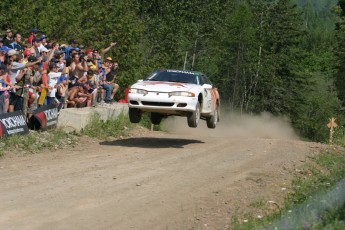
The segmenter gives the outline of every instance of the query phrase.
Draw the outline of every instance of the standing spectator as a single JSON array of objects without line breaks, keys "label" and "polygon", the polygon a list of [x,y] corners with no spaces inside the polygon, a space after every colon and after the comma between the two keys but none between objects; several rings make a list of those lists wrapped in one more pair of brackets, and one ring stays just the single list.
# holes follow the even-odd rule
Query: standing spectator
[{"label": "standing spectator", "polygon": [[20,34],[21,33],[15,33],[13,37],[13,41],[14,42],[10,43],[9,48],[16,50],[18,52],[23,52],[24,49],[23,48],[21,44],[21,38],[22,38]]},{"label": "standing spectator", "polygon": [[83,45],[79,45],[78,47],[80,55],[81,54],[85,54],[86,50],[85,51],[85,46]]},{"label": "standing spectator", "polygon": [[24,58],[28,58],[31,54],[32,56],[31,50],[27,47],[29,46],[24,46],[24,49],[23,54]]},{"label": "standing spectator", "polygon": [[36,54],[35,55],[35,57],[39,58],[40,56],[40,49],[39,51],[40,44],[41,44],[39,39],[35,37],[32,40],[31,54],[32,53]]},{"label": "standing spectator", "polygon": [[117,43],[116,42],[112,42],[109,47],[106,48],[101,50],[101,59],[103,62],[105,54],[113,47],[116,46]]},{"label": "standing spectator", "polygon": [[66,55],[65,57],[66,61],[70,56],[71,54],[71,50],[75,50],[75,47],[76,43],[75,39],[71,39],[69,42],[69,44],[66,44],[65,47],[66,47],[65,50]]},{"label": "standing spectator", "polygon": [[[58,60],[56,62],[59,68],[59,71],[62,71],[64,69],[66,61],[64,57],[64,53],[60,50],[58,49],[54,51],[54,57],[52,57],[56,59],[54,60]],[[58,47],[58,43],[56,46]]]},{"label": "standing spectator", "polygon": [[37,30],[39,29],[34,28],[31,30],[31,34],[28,38],[27,43],[30,45],[32,45],[32,40],[37,37],[39,31]]},{"label": "standing spectator", "polygon": [[6,82],[7,72],[8,71],[6,65],[4,64],[0,64],[0,114],[7,113],[9,104],[8,90],[10,89],[10,85],[9,87]]},{"label": "standing spectator", "polygon": [[79,56],[79,54],[77,53],[73,53],[72,56],[72,60],[73,60],[70,66],[70,74],[79,79],[85,74],[83,73],[88,71],[87,61],[87,57],[85,55]]},{"label": "standing spectator", "polygon": [[21,55],[19,55],[17,51],[16,51],[12,49],[8,51],[7,55],[12,62],[12,67],[9,71],[10,82],[10,86],[14,86],[18,81],[19,83],[15,88],[18,90],[10,92],[10,102],[9,111],[11,112],[19,110],[22,110],[23,102],[21,89],[25,83],[24,72],[23,70],[28,67],[31,67],[41,62],[41,58],[38,59],[33,62],[29,62],[25,64],[20,62],[21,60]]},{"label": "standing spectator", "polygon": [[0,34],[0,48],[2,48],[3,44],[3,38]]},{"label": "standing spectator", "polygon": [[57,89],[56,96],[55,96],[58,100],[59,101],[58,110],[59,110],[63,107],[64,103],[64,100],[67,88],[67,80],[68,80],[66,76],[62,74],[58,80],[57,85]]},{"label": "standing spectator", "polygon": [[40,42],[40,46],[38,48],[40,52],[41,52],[43,48],[47,48],[45,46],[48,44],[46,39],[48,38],[44,35],[41,35],[39,38]]},{"label": "standing spectator", "polygon": [[7,53],[10,49],[6,46],[2,46],[0,49],[0,64],[3,63],[4,63],[5,59],[5,57]]},{"label": "standing spectator", "polygon": [[55,64],[57,63],[52,63],[49,65],[50,71],[48,75],[48,78],[49,92],[48,92],[46,100],[47,100],[47,105],[52,104],[54,103],[54,99],[56,95],[57,89],[57,82],[61,75],[61,72],[58,72],[58,66]]},{"label": "standing spectator", "polygon": [[7,46],[8,48],[10,45],[13,41],[13,36],[12,31],[11,29],[7,29],[5,35],[4,39],[3,40],[3,45]]}]

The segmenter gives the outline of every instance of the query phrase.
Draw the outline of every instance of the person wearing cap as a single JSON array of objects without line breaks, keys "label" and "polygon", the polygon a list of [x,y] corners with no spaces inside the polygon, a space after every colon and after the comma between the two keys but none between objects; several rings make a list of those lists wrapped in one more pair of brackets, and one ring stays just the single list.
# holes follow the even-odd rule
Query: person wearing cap
[{"label": "person wearing cap", "polygon": [[107,57],[102,65],[99,69],[100,69],[100,84],[105,91],[105,100],[104,98],[105,103],[110,103],[112,102],[112,98],[111,95],[113,90],[113,86],[109,83],[111,81],[107,81],[107,75],[109,79],[109,72],[111,71],[112,65],[112,59],[111,57]]},{"label": "person wearing cap", "polygon": [[78,46],[79,52],[79,53],[83,53],[86,54],[85,51],[86,53],[85,46],[84,45],[80,45]]},{"label": "person wearing cap", "polygon": [[13,41],[13,36],[12,31],[11,29],[7,29],[5,33],[5,36],[3,40],[3,45],[4,45],[8,47],[10,46],[10,45]]},{"label": "person wearing cap", "polygon": [[29,62],[25,64],[20,62],[21,58],[21,56],[16,50],[12,49],[7,52],[7,57],[8,55],[9,59],[13,61],[11,70],[9,72],[11,83],[11,84],[15,84],[16,82],[20,80],[21,79],[16,77],[17,75],[18,70],[22,70],[25,68],[31,67],[41,62],[42,58],[38,58],[35,62]]},{"label": "person wearing cap", "polygon": [[49,67],[50,71],[48,75],[48,79],[49,91],[46,98],[47,102],[46,104],[52,104],[54,103],[54,99],[56,95],[57,89],[56,91],[57,82],[61,75],[61,72],[58,72],[58,67],[56,63],[52,62],[49,65]]},{"label": "person wearing cap", "polygon": [[64,53],[60,50],[56,50],[52,53],[54,53],[54,55],[52,59],[51,58],[51,62],[53,61],[58,65],[59,69],[59,71],[63,71],[64,67],[65,67],[66,61],[64,58]]},{"label": "person wearing cap", "polygon": [[[9,112],[18,111],[18,110],[22,110],[23,106],[23,99],[22,95],[23,91],[22,89],[25,84],[29,81],[29,78],[27,79],[24,77],[26,73],[25,68],[28,68],[33,66],[37,64],[42,60],[38,59],[33,62],[22,63],[21,61],[22,55],[20,54],[16,51],[12,49],[8,51],[7,55],[12,62],[12,65],[10,70],[9,68],[10,85],[14,87],[17,90],[10,92],[10,101]],[[30,93],[29,96],[30,98]]]},{"label": "person wearing cap", "polygon": [[87,62],[90,67],[91,64],[96,66],[97,65],[97,61],[94,54],[92,49],[90,48],[86,48],[85,50],[85,54],[87,57]]},{"label": "person wearing cap", "polygon": [[48,49],[46,48],[48,47],[44,47],[48,44],[46,38],[47,38],[46,35],[41,35],[39,38],[40,42],[40,46],[38,48],[41,53],[41,50],[44,48]]},{"label": "person wearing cap", "polygon": [[6,46],[2,46],[0,49],[0,64],[3,63],[4,63],[6,56],[7,53],[10,49]]},{"label": "person wearing cap", "polygon": [[48,57],[49,51],[46,47],[43,46],[40,50],[40,56],[41,56],[43,61],[47,61]]},{"label": "person wearing cap", "polygon": [[40,68],[39,67],[40,63],[36,62],[39,60],[34,56],[28,56],[27,61],[27,62],[32,63],[37,63],[33,65],[27,68],[26,67],[27,73],[28,75],[29,73],[29,79],[25,79],[25,84],[29,84],[30,86],[28,93],[29,98],[28,99],[28,113],[32,113],[37,108],[34,102],[38,97],[37,89],[36,84],[34,87],[33,83],[36,75],[41,73],[39,73]]},{"label": "person wearing cap", "polygon": [[72,54],[71,51],[74,50],[75,52],[76,46],[75,48],[76,44],[76,40],[74,39],[70,39],[68,43],[69,44],[65,44],[65,54],[66,52],[65,56],[65,60],[69,59]]},{"label": "person wearing cap", "polygon": [[39,29],[34,28],[32,29],[31,30],[31,34],[28,38],[27,43],[31,45],[32,45],[32,40],[37,37],[39,31],[37,30]]},{"label": "person wearing cap", "polygon": [[30,49],[32,54],[33,52],[37,58],[41,56],[40,53],[39,46],[40,48],[40,40],[38,38],[34,37],[32,40],[32,47]]},{"label": "person wearing cap", "polygon": [[[48,88],[47,75],[46,70],[45,70],[39,67],[42,65],[39,63],[38,63],[32,67],[34,73],[33,74],[30,78],[30,85],[32,90],[33,88],[33,92],[35,92],[37,98],[38,98],[42,89],[42,85],[44,85],[45,84]],[[36,62],[37,60],[37,58],[35,56],[31,55],[28,58],[28,62]]]},{"label": "person wearing cap", "polygon": [[20,33],[15,33],[13,37],[13,41],[9,46],[10,48],[15,50],[19,52],[22,52],[24,49],[21,44],[21,38],[22,38]]},{"label": "person wearing cap", "polygon": [[30,52],[32,51],[31,50],[27,48],[25,48],[23,52],[23,54],[24,58],[28,58],[30,56],[35,54]]},{"label": "person wearing cap", "polygon": [[67,84],[68,79],[65,75],[61,75],[58,80],[57,83],[56,90],[56,94],[55,96],[58,101],[59,101],[58,110],[59,111],[64,105],[65,100],[64,99],[66,94],[67,88]]},{"label": "person wearing cap", "polygon": [[109,85],[109,88],[111,88],[111,93],[110,97],[106,96],[107,101],[105,102],[109,102],[112,103],[114,99],[114,97],[119,87],[119,85],[115,83],[116,78],[119,66],[117,62],[113,63],[112,63],[110,67],[110,71],[107,73],[106,77],[105,86],[108,85]]},{"label": "person wearing cap", "polygon": [[41,48],[40,53],[39,53],[42,58],[42,69],[47,70],[49,69],[49,65],[50,61],[53,57],[54,53],[56,49],[56,47],[55,47],[51,50],[49,50],[45,47],[43,45],[43,48]]}]

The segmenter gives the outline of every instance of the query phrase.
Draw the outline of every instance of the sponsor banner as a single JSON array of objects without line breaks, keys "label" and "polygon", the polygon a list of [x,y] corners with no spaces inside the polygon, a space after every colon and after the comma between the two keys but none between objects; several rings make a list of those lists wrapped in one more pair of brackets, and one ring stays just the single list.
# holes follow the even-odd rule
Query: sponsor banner
[{"label": "sponsor banner", "polygon": [[29,132],[25,118],[25,117],[22,111],[17,111],[10,113],[0,114],[0,137],[4,137],[16,134],[26,134]]},{"label": "sponsor banner", "polygon": [[53,104],[50,105],[42,106],[35,110],[32,115],[33,119],[32,121],[31,119],[32,127],[33,129],[38,130],[45,130],[58,127],[57,126],[58,118],[58,112],[57,105]]}]

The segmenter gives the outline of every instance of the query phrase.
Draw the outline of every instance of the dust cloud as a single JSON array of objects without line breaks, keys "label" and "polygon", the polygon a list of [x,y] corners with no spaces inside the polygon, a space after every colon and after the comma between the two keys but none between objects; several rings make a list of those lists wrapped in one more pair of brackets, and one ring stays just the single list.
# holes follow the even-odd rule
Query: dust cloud
[{"label": "dust cloud", "polygon": [[163,130],[174,134],[189,135],[221,137],[242,138],[259,138],[272,139],[295,140],[299,140],[298,136],[293,129],[288,119],[281,117],[276,117],[268,113],[263,113],[260,115],[250,116],[252,115],[227,114],[221,113],[220,121],[215,129],[211,129],[207,128],[206,121],[201,119],[197,128],[189,128],[187,122],[187,118],[183,117],[176,117],[174,116],[166,118],[162,124]]}]

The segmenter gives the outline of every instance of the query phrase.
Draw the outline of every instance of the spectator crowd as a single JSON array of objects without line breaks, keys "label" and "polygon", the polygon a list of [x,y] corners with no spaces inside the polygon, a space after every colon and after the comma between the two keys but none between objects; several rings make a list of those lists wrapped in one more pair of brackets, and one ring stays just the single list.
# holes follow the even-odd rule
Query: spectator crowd
[{"label": "spectator crowd", "polygon": [[33,28],[29,37],[24,39],[20,32],[13,33],[11,29],[7,29],[4,36],[0,36],[0,114],[24,109],[24,103],[27,103],[27,112],[31,113],[40,106],[54,104],[58,105],[58,109],[65,108],[95,106],[100,103],[110,104],[114,102],[114,96],[120,87],[116,82],[116,77],[118,72],[119,64],[109,56],[105,57],[106,53],[116,45],[116,43],[112,43],[106,48],[99,50],[85,47],[79,44],[73,39],[64,44],[60,44],[56,41],[52,41],[38,30]]}]

